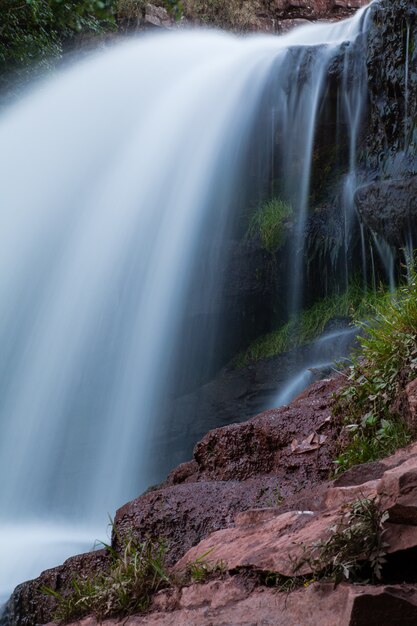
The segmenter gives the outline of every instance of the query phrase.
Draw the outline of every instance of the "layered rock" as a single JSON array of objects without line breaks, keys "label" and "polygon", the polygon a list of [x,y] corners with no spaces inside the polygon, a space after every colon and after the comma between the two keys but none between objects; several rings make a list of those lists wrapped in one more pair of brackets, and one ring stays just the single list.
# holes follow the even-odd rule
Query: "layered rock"
[{"label": "layered rock", "polygon": [[[415,587],[408,585],[390,585],[377,588],[370,586],[356,587],[343,584],[335,588],[333,584],[314,584],[302,591],[295,591],[290,594],[280,593],[270,589],[253,589],[244,582],[233,579],[224,582],[215,581],[203,586],[195,585],[182,590],[175,598],[167,598],[165,593],[156,600],[155,605],[163,607],[174,601],[176,609],[169,611],[159,611],[143,617],[135,616],[123,621],[107,620],[101,623],[105,626],[111,626],[124,623],[128,626],[138,626],[144,624],[151,626],[256,626],[266,624],[276,626],[356,626],[373,626],[390,625],[414,626],[417,619],[417,593]],[[97,622],[93,617],[76,622],[78,626],[96,626]]]},{"label": "layered rock", "polygon": [[[208,553],[210,561],[223,563],[220,578],[205,583],[161,592],[155,596],[149,615],[130,618],[130,624],[257,624],[267,619],[274,624],[298,624],[394,625],[400,613],[402,624],[415,624],[417,612],[417,569],[414,565],[417,549],[417,443],[384,460],[356,467],[334,481],[326,482],[334,458],[338,426],[331,417],[332,395],[343,383],[343,376],[315,384],[288,407],[267,412],[247,422],[212,431],[196,446],[193,460],[172,472],[165,483],[121,508],[116,514],[113,547],[117,549],[122,536],[165,537],[169,547],[169,562],[176,571],[183,571],[187,564]],[[294,564],[311,546],[323,541],[349,506],[364,498],[375,500],[389,515],[384,531],[387,559],[381,585],[350,586],[345,584],[336,589],[324,583],[316,583],[287,595],[264,586],[269,574],[294,577]],[[54,600],[41,593],[44,585],[61,592],[67,589],[73,574],[85,575],[107,566],[107,555],[104,551],[70,559],[62,566],[46,572],[38,579],[18,587],[9,604],[3,624],[16,625],[45,624],[53,616]],[[315,575],[307,561],[295,574],[314,579]],[[87,626],[95,624],[94,618],[81,622]],[[414,407],[410,390],[410,411]]]}]

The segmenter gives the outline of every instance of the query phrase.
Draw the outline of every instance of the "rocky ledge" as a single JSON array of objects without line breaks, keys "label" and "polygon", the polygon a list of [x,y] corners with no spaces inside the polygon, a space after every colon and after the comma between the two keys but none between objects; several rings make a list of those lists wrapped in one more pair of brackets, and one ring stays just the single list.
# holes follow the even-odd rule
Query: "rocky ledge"
[{"label": "rocky ledge", "polygon": [[[168,560],[173,571],[183,571],[187,564],[207,554],[210,561],[221,565],[214,578],[205,582],[161,591],[154,597],[149,613],[124,620],[124,624],[175,625],[272,624],[289,626],[398,624],[400,615],[402,626],[417,622],[417,443],[384,460],[356,467],[332,482],[328,480],[336,450],[340,427],[332,416],[333,393],[344,383],[341,375],[314,384],[290,405],[263,413],[245,423],[232,425],[212,431],[195,447],[194,459],[173,471],[165,483],[122,507],[116,514],[113,545],[116,549],[126,534],[138,537],[165,537],[169,547]],[[350,507],[362,500],[377,503],[380,510],[386,512],[383,518],[383,550],[385,555],[380,584],[349,585],[345,582],[337,586],[319,580],[311,560],[303,557],[312,546],[323,545]],[[107,553],[101,551],[70,559],[60,567],[45,572],[37,579],[19,586],[9,602],[3,624],[18,626],[49,623],[54,613],[54,599],[41,593],[44,584],[60,592],[66,589],[75,573],[88,574],[106,567]],[[303,583],[288,594],[267,582],[294,578]],[[412,389],[407,399],[409,412],[416,409]],[[94,617],[79,622],[84,626],[96,625]],[[118,621],[106,621],[109,626]]]},{"label": "rocky ledge", "polygon": [[181,18],[174,12],[167,10],[165,2],[157,0],[152,3],[141,2],[135,3],[120,2],[116,17],[120,32],[133,32],[158,29],[174,29],[196,25],[213,26],[240,31],[254,31],[282,33],[304,23],[321,20],[335,21],[351,16],[357,9],[368,4],[368,0],[276,0],[272,2],[265,0],[259,2],[247,3],[246,14],[246,19],[241,18],[235,23],[229,20],[229,13],[237,9],[222,10],[220,3],[217,11],[209,4],[204,11],[204,3],[194,2],[190,0],[182,3],[182,13]]}]

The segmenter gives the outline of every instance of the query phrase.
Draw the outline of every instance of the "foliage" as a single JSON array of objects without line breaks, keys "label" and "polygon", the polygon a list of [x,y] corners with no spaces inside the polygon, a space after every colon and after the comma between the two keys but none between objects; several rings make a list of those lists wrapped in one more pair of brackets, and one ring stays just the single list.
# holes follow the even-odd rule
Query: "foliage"
[{"label": "foliage", "polygon": [[[344,506],[340,517],[333,526],[328,529],[328,535],[326,539],[322,539],[309,546],[302,545],[302,557],[292,560],[293,576],[286,576],[273,572],[266,572],[260,581],[267,586],[274,586],[281,592],[289,593],[301,587],[307,587],[318,581],[331,581],[337,584],[344,581],[348,581],[352,583],[360,583],[380,581],[382,577],[382,569],[385,562],[386,550],[388,546],[384,541],[385,523],[389,518],[388,512],[381,511],[376,499],[361,498]],[[298,572],[307,564],[310,572],[305,575]]]},{"label": "foliage", "polygon": [[292,207],[281,199],[277,198],[273,198],[262,205],[251,219],[248,231],[248,236],[259,236],[264,249],[272,253],[278,250],[285,242],[286,236],[288,233],[288,223],[293,213]]},{"label": "foliage", "polygon": [[388,513],[381,511],[375,499],[363,498],[355,501],[345,506],[343,514],[329,530],[329,536],[306,548],[303,557],[295,564],[294,573],[304,565],[309,564],[315,580],[331,580],[337,583],[344,581],[355,582],[366,582],[369,575],[372,581],[381,580],[387,545],[383,540],[385,522],[389,519]]},{"label": "foliage", "polygon": [[[382,419],[379,427],[375,428],[374,423],[371,428],[370,420],[365,419],[365,425],[350,433],[348,443],[344,445],[335,462],[336,466],[336,474],[346,471],[352,466],[377,460],[393,454],[396,450],[407,445],[411,440],[411,436],[408,428],[401,418],[395,417],[388,419]],[[352,427],[356,428],[356,424]]]},{"label": "foliage", "polygon": [[107,545],[111,558],[111,563],[108,571],[100,573],[93,577],[75,577],[72,582],[72,589],[68,592],[60,593],[45,586],[44,592],[55,597],[58,603],[55,619],[63,622],[77,619],[88,614],[94,614],[98,620],[113,616],[124,616],[145,611],[149,606],[153,594],[160,589],[169,586],[171,582],[170,577],[165,567],[165,560],[166,550],[163,543],[149,540],[139,543],[129,538],[125,543],[121,554]]},{"label": "foliage", "polygon": [[352,283],[345,293],[332,295],[317,302],[310,308],[302,312],[297,318],[293,318],[280,328],[258,339],[242,354],[237,358],[237,365],[241,367],[263,358],[268,358],[305,344],[312,340],[323,332],[326,325],[332,318],[341,317],[363,318],[372,314],[378,302],[386,302],[390,296],[382,289],[377,291],[369,290],[365,291],[356,283]]},{"label": "foliage", "polygon": [[0,89],[7,89],[16,81],[25,82],[41,70],[50,69],[62,55],[64,42],[72,38],[75,34],[83,32],[99,32],[113,25],[112,10],[113,0],[4,0],[2,4],[2,22],[0,28]]},{"label": "foliage", "polygon": [[410,434],[401,418],[400,409],[396,404],[408,382],[416,377],[417,363],[417,276],[414,270],[407,284],[399,288],[393,299],[381,301],[376,308],[376,317],[371,325],[361,324],[364,334],[360,339],[360,349],[347,373],[347,384],[339,396],[334,408],[335,414],[342,417],[348,437],[348,442],[337,459],[338,470],[345,470],[354,464],[377,459],[390,453],[409,442]]}]

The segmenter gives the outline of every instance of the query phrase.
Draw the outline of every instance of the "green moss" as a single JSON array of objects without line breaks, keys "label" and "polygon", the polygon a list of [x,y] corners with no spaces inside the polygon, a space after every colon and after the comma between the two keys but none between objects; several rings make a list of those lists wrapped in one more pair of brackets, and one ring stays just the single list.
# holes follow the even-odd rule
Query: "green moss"
[{"label": "green moss", "polygon": [[402,418],[400,408],[395,401],[400,398],[408,382],[416,378],[417,364],[417,275],[413,270],[410,282],[399,288],[393,298],[379,302],[375,309],[375,318],[371,325],[361,324],[364,334],[360,339],[360,348],[347,374],[347,384],[339,396],[334,408],[335,414],[343,419],[345,437],[345,443],[336,462],[339,471],[343,471],[355,464],[375,460],[393,452],[410,441],[411,435]]},{"label": "green moss", "polygon": [[333,295],[317,302],[310,308],[304,311],[296,318],[292,319],[278,329],[256,340],[244,353],[240,354],[237,360],[237,365],[241,367],[258,360],[275,356],[288,351],[309,342],[322,333],[326,325],[332,318],[339,317],[364,318],[372,314],[379,302],[389,301],[389,294],[381,289],[377,291],[369,290],[365,292],[354,282],[345,293]]},{"label": "green moss", "polygon": [[248,236],[259,236],[264,249],[272,253],[279,249],[285,242],[288,231],[288,223],[293,214],[293,211],[291,206],[279,198],[273,198],[262,205],[251,219],[248,231]]}]

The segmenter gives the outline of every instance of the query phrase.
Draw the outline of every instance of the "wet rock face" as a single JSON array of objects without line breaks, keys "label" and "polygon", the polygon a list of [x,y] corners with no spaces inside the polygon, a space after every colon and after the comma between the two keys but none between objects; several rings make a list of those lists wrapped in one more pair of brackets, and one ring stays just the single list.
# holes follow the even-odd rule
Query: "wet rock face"
[{"label": "wet rock face", "polygon": [[417,176],[407,178],[391,179],[371,183],[361,187],[357,190],[355,200],[358,210],[365,224],[375,233],[379,235],[392,245],[400,247],[415,230],[415,226],[417,214]]},{"label": "wet rock face", "polygon": [[368,43],[367,61],[369,80],[370,115],[369,132],[367,142],[368,162],[371,167],[384,177],[393,177],[416,172],[417,168],[415,156],[417,140],[416,126],[417,112],[417,48],[414,44],[417,37],[417,6],[409,0],[382,0],[372,7],[372,20]]}]

